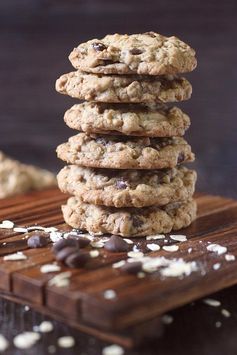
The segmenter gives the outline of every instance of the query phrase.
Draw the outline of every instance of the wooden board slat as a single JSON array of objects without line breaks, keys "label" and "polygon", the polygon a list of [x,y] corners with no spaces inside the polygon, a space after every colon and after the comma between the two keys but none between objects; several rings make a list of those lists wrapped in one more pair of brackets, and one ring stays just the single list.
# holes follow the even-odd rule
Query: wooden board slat
[{"label": "wooden board slat", "polygon": [[[146,247],[147,241],[142,238],[135,239],[135,243],[139,242],[139,247],[149,256],[162,256],[176,258],[182,257],[186,261],[194,260],[201,266],[199,271],[181,279],[173,278],[162,279],[158,271],[141,279],[136,276],[122,273],[112,268],[112,264],[127,257],[127,253],[111,253],[101,248],[99,257],[91,260],[86,268],[72,269],[62,266],[61,271],[72,271],[69,288],[60,288],[48,285],[48,281],[57,273],[43,274],[39,269],[43,264],[55,261],[50,245],[42,249],[29,249],[26,242],[25,235],[6,230],[0,230],[0,289],[20,302],[26,301],[42,311],[58,317],[91,334],[98,334],[102,337],[107,335],[109,339],[117,336],[117,341],[124,345],[133,343],[132,334],[140,334],[139,329],[145,334],[144,328],[149,329],[148,325],[155,321],[159,323],[159,318],[164,312],[211,293],[237,283],[237,260],[229,262],[225,260],[224,255],[218,256],[206,250],[208,243],[217,243],[227,247],[229,253],[237,256],[237,201],[216,196],[197,194],[198,211],[198,219],[189,227],[184,229],[178,233],[187,235],[188,240],[179,244],[179,250],[172,254],[164,251],[150,252]],[[28,225],[59,226],[61,230],[69,228],[63,222],[60,206],[68,197],[53,189],[3,200],[0,206],[0,220],[7,219],[13,220],[17,225]],[[14,252],[22,249],[27,256],[26,261],[15,261],[7,262],[3,260],[4,255]],[[113,289],[116,293],[116,298],[109,300],[104,298],[104,292],[108,289]],[[213,265],[217,262],[221,263],[221,267],[217,270],[213,270]],[[192,253],[188,253],[188,248],[192,248]],[[170,240],[169,244],[178,243]],[[160,244],[164,243],[161,239]]]}]

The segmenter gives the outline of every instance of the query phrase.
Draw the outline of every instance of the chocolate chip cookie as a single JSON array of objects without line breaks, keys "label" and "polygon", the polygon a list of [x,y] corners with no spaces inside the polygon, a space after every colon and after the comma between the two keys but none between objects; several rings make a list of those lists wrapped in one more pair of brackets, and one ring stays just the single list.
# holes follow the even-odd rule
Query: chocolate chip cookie
[{"label": "chocolate chip cookie", "polygon": [[160,206],[173,202],[189,200],[193,196],[196,179],[196,172],[183,167],[164,170],[151,170],[147,171],[141,170],[121,170],[99,169],[92,169],[79,167],[75,165],[70,165],[64,167],[57,176],[58,180],[58,185],[62,192],[77,196],[84,202],[98,205],[113,206],[118,208],[123,207],[142,207],[155,205]]},{"label": "chocolate chip cookie", "polygon": [[196,218],[196,204],[194,200],[190,200],[182,203],[175,203],[160,207],[128,208],[122,208],[120,209],[111,207],[99,206],[83,203],[78,197],[70,197],[66,205],[62,206],[63,215],[66,223],[75,228],[85,229],[91,232],[98,233],[98,232],[114,234],[124,236],[134,237],[150,235],[160,233],[168,233],[172,230],[177,230],[187,226]]},{"label": "chocolate chip cookie", "polygon": [[189,46],[176,37],[166,37],[154,32],[148,32],[141,34],[124,35],[118,34],[108,35],[101,39],[93,39],[81,44],[71,52],[69,59],[74,67],[83,71],[91,73],[116,74],[138,74],[153,75],[174,74],[178,73],[189,72],[195,69],[197,62],[195,56],[195,51]]},{"label": "chocolate chip cookie", "polygon": [[67,143],[62,144],[57,147],[57,156],[68,163],[86,167],[121,169],[156,169],[171,168],[183,162],[189,162],[194,160],[194,155],[191,151],[191,148],[185,140],[179,137],[167,138],[130,137],[126,136],[113,136],[80,133],[68,139]]},{"label": "chocolate chip cookie", "polygon": [[121,134],[137,136],[162,137],[180,136],[184,135],[185,131],[190,127],[190,117],[176,107],[169,108],[163,105],[122,104],[109,104],[90,102],[83,102],[83,103],[75,105],[67,111],[64,116],[65,123],[71,128],[88,133],[115,134]]},{"label": "chocolate chip cookie", "polygon": [[56,179],[54,175],[50,172],[46,170],[30,165],[23,164],[7,156],[2,152],[0,150],[0,199],[16,195],[25,193],[29,191],[36,190],[40,190],[49,187],[56,186]]},{"label": "chocolate chip cookie", "polygon": [[190,83],[184,78],[170,75],[162,76],[122,75],[100,75],[83,73],[79,71],[75,71],[62,75],[56,82],[56,89],[59,93],[68,95],[75,98],[91,101],[114,103],[138,103],[175,102],[189,99],[191,97],[192,87]]}]

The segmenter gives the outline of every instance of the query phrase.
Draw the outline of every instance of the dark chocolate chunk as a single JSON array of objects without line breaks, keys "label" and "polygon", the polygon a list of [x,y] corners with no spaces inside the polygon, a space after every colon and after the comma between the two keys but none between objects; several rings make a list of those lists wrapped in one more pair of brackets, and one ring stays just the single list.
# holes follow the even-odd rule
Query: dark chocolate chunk
[{"label": "dark chocolate chunk", "polygon": [[123,181],[125,180],[121,178],[122,179],[119,179],[117,180],[115,186],[116,184],[116,188],[121,189],[126,189],[128,186],[126,182],[127,181]]},{"label": "dark chocolate chunk", "polygon": [[105,50],[107,47],[102,43],[98,42],[94,42],[92,45],[92,46],[95,50],[95,51],[99,52]]},{"label": "dark chocolate chunk", "polygon": [[77,253],[79,250],[77,248],[73,247],[66,247],[62,249],[56,254],[56,260],[63,262],[65,261],[67,257],[68,257],[72,254]]},{"label": "dark chocolate chunk", "polygon": [[138,228],[142,226],[143,222],[137,215],[133,216],[132,215],[132,219],[133,225],[134,227]]},{"label": "dark chocolate chunk", "polygon": [[129,250],[129,245],[120,237],[116,235],[112,235],[109,240],[105,243],[104,248],[109,251],[112,252],[124,252]]},{"label": "dark chocolate chunk", "polygon": [[138,48],[132,48],[130,51],[131,54],[134,55],[138,55],[143,53],[143,50],[142,50]]},{"label": "dark chocolate chunk", "polygon": [[87,237],[83,237],[79,235],[77,235],[69,234],[67,238],[67,240],[71,240],[76,241],[79,247],[79,248],[83,248],[89,245],[90,243],[90,239],[86,238]]},{"label": "dark chocolate chunk", "polygon": [[49,242],[49,238],[41,234],[35,234],[28,238],[27,243],[28,247],[33,248],[41,248],[47,246]]},{"label": "dark chocolate chunk", "polygon": [[66,263],[64,264],[72,268],[75,268],[84,266],[90,258],[90,257],[89,253],[85,252],[76,252],[74,253],[73,253],[69,256],[68,256],[64,262]]},{"label": "dark chocolate chunk", "polygon": [[73,247],[79,249],[79,245],[78,240],[74,238],[75,239],[62,239],[55,243],[52,248],[54,253],[57,253],[63,249],[67,247]]},{"label": "dark chocolate chunk", "polygon": [[142,263],[138,261],[134,261],[136,262],[127,262],[119,269],[121,270],[128,273],[135,274],[136,274],[142,270]]},{"label": "dark chocolate chunk", "polygon": [[185,156],[183,152],[179,153],[177,162],[178,164],[182,163],[185,159]]}]

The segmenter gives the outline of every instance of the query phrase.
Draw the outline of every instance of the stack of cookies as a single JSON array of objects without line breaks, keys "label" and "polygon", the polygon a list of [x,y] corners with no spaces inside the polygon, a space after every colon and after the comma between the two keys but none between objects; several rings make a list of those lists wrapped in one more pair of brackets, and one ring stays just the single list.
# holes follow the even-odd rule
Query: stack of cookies
[{"label": "stack of cookies", "polygon": [[62,208],[65,221],[71,226],[97,234],[109,233],[123,236],[136,237],[168,232],[186,227],[196,218],[196,204],[193,198],[197,172],[186,168],[181,164],[195,160],[189,145],[182,137],[190,124],[190,118],[177,107],[166,104],[189,99],[192,91],[191,84],[183,77],[177,74],[192,71],[196,66],[195,51],[176,37],[165,37],[153,32],[143,34],[125,35],[108,35],[101,40],[95,39],[81,44],[73,50],[69,57],[72,64],[77,70],[61,76],[56,83],[56,91],[86,101],[75,105],[65,113],[64,120],[69,127],[79,132],[57,148],[58,157],[70,164],[62,169],[58,175],[59,188],[64,192],[73,195]]}]

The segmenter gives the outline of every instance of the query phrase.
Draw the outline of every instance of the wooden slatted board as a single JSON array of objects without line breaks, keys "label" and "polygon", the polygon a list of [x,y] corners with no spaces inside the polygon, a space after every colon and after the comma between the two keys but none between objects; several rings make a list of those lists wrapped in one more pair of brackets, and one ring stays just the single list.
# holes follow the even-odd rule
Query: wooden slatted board
[{"label": "wooden slatted board", "polygon": [[[187,235],[188,240],[179,244],[179,251],[172,253],[162,250],[154,252],[148,252],[146,245],[147,241],[141,238],[135,242],[146,253],[151,256],[164,256],[168,258],[176,258],[181,257],[186,261],[195,260],[200,266],[199,270],[183,278],[168,278],[162,279],[158,271],[141,279],[134,275],[122,273],[112,268],[112,264],[127,257],[126,253],[110,253],[101,248],[99,257],[92,259],[86,268],[76,269],[70,269],[72,274],[69,288],[61,288],[54,286],[49,286],[48,282],[55,274],[41,274],[40,265],[54,261],[54,256],[51,250],[51,245],[45,248],[37,249],[28,249],[24,234],[15,233],[11,230],[0,229],[0,288],[2,296],[10,298],[16,301],[30,304],[37,309],[54,317],[60,319],[81,330],[109,341],[115,341],[125,346],[132,346],[136,341],[158,333],[160,316],[170,310],[189,302],[234,284],[237,282],[237,201],[221,197],[201,194],[196,194],[198,206],[198,219],[189,227],[178,233]],[[56,226],[60,229],[69,229],[63,222],[60,206],[68,198],[56,189],[52,189],[0,201],[0,220],[8,219],[19,225],[24,226],[36,224],[44,226]],[[227,261],[224,254],[219,256],[214,253],[208,252],[206,248],[209,242],[227,246],[228,252],[236,256],[236,261]],[[26,261],[4,261],[2,256],[21,250],[27,255]],[[104,290],[113,289],[118,297],[109,300],[104,298]],[[221,264],[217,270],[212,267],[217,263]],[[62,266],[61,272],[69,270],[66,266]],[[188,248],[192,248],[192,252],[188,252]]]}]

